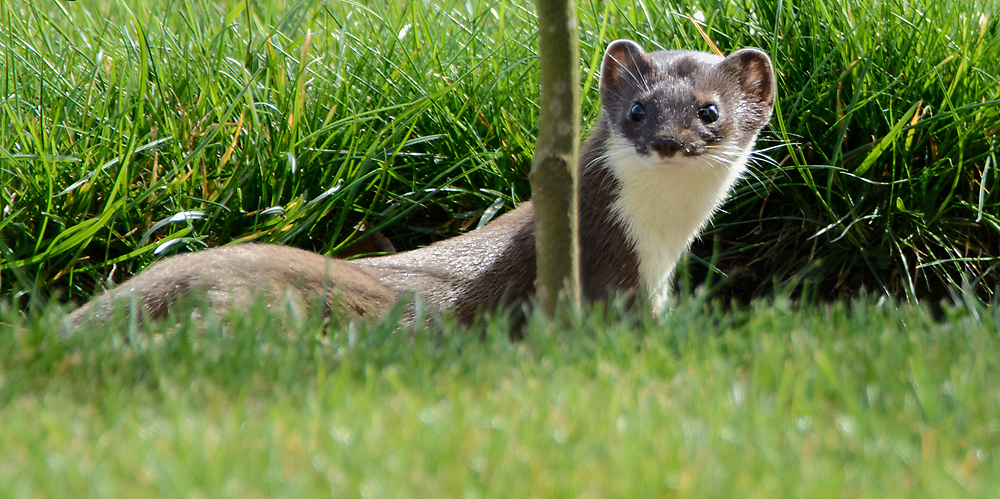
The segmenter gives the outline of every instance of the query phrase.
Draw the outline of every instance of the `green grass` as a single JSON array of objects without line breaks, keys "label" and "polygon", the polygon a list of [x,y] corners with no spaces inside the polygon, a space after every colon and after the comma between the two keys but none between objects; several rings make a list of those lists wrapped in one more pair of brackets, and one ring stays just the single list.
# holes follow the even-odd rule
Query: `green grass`
[{"label": "green grass", "polygon": [[[158,253],[248,240],[280,242],[335,253],[353,240],[355,225],[365,220],[383,226],[402,248],[433,240],[424,233],[453,232],[497,199],[511,199],[513,187],[526,181],[506,183],[497,171],[519,167],[531,152],[526,133],[507,133],[521,122],[501,116],[498,102],[468,99],[487,85],[511,95],[510,85],[521,87],[530,66],[514,67],[501,81],[495,78],[506,58],[474,51],[485,35],[444,11],[414,11],[392,5],[370,8],[337,2],[329,5],[262,3],[245,12],[242,1],[224,5],[187,2],[33,4],[4,3],[5,116],[1,132],[4,183],[4,288],[89,295],[115,263],[121,267],[117,276],[136,272]],[[504,108],[522,119],[532,102],[522,99]],[[448,28],[434,33],[432,52],[423,51],[428,28],[444,24]],[[476,128],[467,118],[485,113],[491,126]],[[397,40],[405,23],[419,28]],[[507,35],[530,39],[514,28]]]},{"label": "green grass", "polygon": [[[995,137],[1000,121],[1000,41],[996,2],[844,2],[783,3],[779,11],[762,2],[745,7],[761,24],[748,26],[771,34],[763,38],[782,76],[779,82],[780,105],[772,124],[774,134],[791,147],[771,154],[781,167],[764,166],[756,174],[762,185],[749,182],[727,206],[728,215],[716,219],[718,246],[709,239],[697,252],[729,270],[730,282],[752,296],[764,294],[777,282],[786,287],[810,281],[819,296],[852,296],[861,288],[909,299],[930,298],[932,302],[967,283],[989,297],[997,287],[998,210]],[[718,20],[723,39],[740,38],[747,12],[735,7],[726,12],[734,21]]]},{"label": "green grass", "polygon": [[[363,221],[381,229],[399,249],[408,249],[473,228],[493,213],[530,197],[527,178],[537,119],[534,17],[530,9],[507,0],[412,2],[212,2],[155,0],[84,2],[14,0],[1,4],[0,115],[0,293],[39,309],[52,296],[79,301],[168,254],[241,241],[273,241],[331,254],[347,254]],[[759,146],[768,149],[703,240],[683,277],[745,301],[778,288],[808,284],[825,298],[852,294],[862,288],[899,297],[939,299],[966,280],[987,299],[997,285],[998,207],[994,138],[1000,123],[1000,41],[996,3],[965,0],[954,2],[700,2],[580,3],[579,12],[585,125],[597,116],[596,73],[605,44],[618,37],[633,38],[648,48],[708,48],[687,16],[694,15],[724,52],[752,44],[770,51],[779,75],[777,113]]]},{"label": "green grass", "polygon": [[222,327],[210,317],[124,343],[114,327],[64,339],[50,333],[62,315],[55,309],[28,318],[8,308],[0,313],[0,494],[6,497],[318,497],[963,497],[993,497],[1000,486],[1000,390],[997,386],[999,309],[975,305],[945,309],[945,322],[934,321],[923,308],[865,301],[799,309],[782,299],[732,313],[691,300],[679,304],[663,324],[618,311],[593,311],[567,329],[547,333],[543,323],[530,323],[526,342],[511,344],[502,320],[460,332],[446,322],[416,335],[379,324],[360,324],[351,332],[317,333],[318,320],[257,311]]}]

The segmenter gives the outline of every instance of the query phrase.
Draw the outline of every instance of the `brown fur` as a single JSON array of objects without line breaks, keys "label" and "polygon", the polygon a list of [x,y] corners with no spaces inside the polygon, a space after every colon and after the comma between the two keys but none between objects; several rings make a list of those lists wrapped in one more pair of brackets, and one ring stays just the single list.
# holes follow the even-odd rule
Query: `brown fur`
[{"label": "brown fur", "polygon": [[[66,320],[72,329],[89,320],[107,321],[117,302],[134,295],[152,319],[164,319],[169,305],[193,289],[205,294],[208,306],[221,311],[232,305],[245,307],[256,291],[272,299],[290,288],[307,304],[320,297],[329,307],[335,304],[348,313],[359,316],[382,312],[406,291],[417,291],[424,303],[437,310],[453,310],[461,323],[472,323],[479,312],[525,301],[533,294],[535,273],[533,205],[529,201],[480,229],[409,252],[345,261],[294,248],[267,244],[242,244],[169,257],[71,313]],[[587,193],[580,202],[582,288],[586,299],[593,301],[607,297],[610,291],[633,290],[638,282],[636,258],[619,227],[607,215],[617,185],[612,176],[604,169],[592,168],[581,179],[581,191]],[[584,146],[584,162],[594,147]],[[597,132],[589,140],[602,140]]]},{"label": "brown fur", "polygon": [[210,307],[222,312],[231,305],[245,306],[256,293],[273,300],[290,288],[307,304],[320,297],[328,307],[342,307],[346,312],[359,315],[389,306],[397,299],[396,295],[363,270],[345,261],[328,258],[318,254],[294,248],[265,244],[241,244],[170,257],[153,265],[143,272],[71,313],[66,320],[73,329],[88,320],[106,321],[112,313],[116,302],[135,297],[152,319],[164,319],[170,305],[193,290],[203,293]]}]

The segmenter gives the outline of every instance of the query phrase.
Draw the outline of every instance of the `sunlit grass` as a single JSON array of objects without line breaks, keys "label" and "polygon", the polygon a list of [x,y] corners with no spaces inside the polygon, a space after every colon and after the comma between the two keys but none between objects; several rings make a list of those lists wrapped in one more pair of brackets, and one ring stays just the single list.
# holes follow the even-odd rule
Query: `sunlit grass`
[{"label": "sunlit grass", "polygon": [[992,497],[1000,483],[995,451],[1000,439],[996,307],[947,308],[944,322],[933,321],[922,308],[863,302],[798,309],[781,300],[730,313],[688,301],[661,324],[616,310],[591,312],[569,330],[546,331],[542,323],[530,323],[526,342],[510,344],[505,327],[497,322],[461,332],[446,323],[419,335],[373,323],[321,334],[316,317],[299,321],[274,312],[255,312],[221,328],[217,323],[182,320],[180,327],[159,328],[127,345],[116,326],[65,339],[51,333],[61,316],[55,309],[29,319],[9,309],[0,316],[0,490],[11,497],[148,496],[313,496],[490,497],[663,496],[732,497]]}]

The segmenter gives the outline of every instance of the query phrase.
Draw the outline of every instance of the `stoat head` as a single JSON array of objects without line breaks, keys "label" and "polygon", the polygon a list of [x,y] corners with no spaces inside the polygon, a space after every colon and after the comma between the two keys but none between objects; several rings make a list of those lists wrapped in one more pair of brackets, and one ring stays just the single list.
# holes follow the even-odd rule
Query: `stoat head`
[{"label": "stoat head", "polygon": [[602,103],[602,116],[609,133],[606,145],[609,156],[628,153],[634,165],[636,161],[644,168],[661,169],[725,168],[742,170],[758,133],[770,118],[774,106],[775,84],[771,62],[766,54],[756,49],[742,49],[725,58],[704,52],[682,51],[660,51],[647,53],[633,41],[617,40],[609,45],[603,60],[600,78],[600,95]]},{"label": "stoat head", "polygon": [[636,43],[621,39],[610,44],[604,57],[600,77],[601,119],[591,142],[599,156],[588,164],[606,168],[618,182],[611,214],[622,229],[636,256],[639,276],[649,294],[655,313],[666,311],[670,279],[677,260],[716,211],[744,170],[757,136],[772,114],[776,90],[773,71],[768,55],[756,49],[742,49],[725,58],[712,54],[687,51],[660,51],[646,54]]}]

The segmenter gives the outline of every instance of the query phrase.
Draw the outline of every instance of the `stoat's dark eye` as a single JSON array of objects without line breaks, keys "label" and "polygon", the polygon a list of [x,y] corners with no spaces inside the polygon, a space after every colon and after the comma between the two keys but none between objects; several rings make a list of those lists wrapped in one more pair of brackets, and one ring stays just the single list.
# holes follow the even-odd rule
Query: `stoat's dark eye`
[{"label": "stoat's dark eye", "polygon": [[632,106],[629,112],[629,117],[633,122],[637,122],[641,121],[644,117],[644,109],[642,105],[637,103]]},{"label": "stoat's dark eye", "polygon": [[701,120],[706,123],[713,123],[719,119],[719,114],[717,106],[713,104],[708,104],[710,105],[705,106],[698,110],[698,115]]}]

